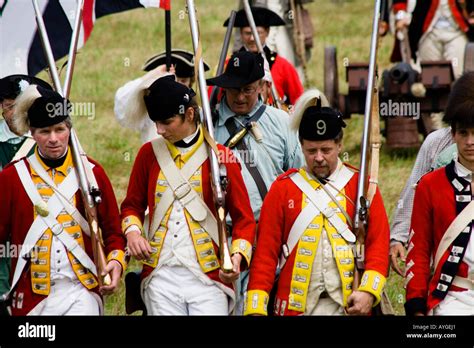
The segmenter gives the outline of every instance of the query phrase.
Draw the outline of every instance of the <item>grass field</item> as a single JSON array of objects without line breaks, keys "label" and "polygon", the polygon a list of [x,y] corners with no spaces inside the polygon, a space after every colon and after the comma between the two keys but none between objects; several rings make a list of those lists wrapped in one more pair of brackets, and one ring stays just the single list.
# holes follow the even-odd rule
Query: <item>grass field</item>
[{"label": "grass field", "polygon": [[[71,95],[71,100],[75,102],[90,102],[95,104],[95,114],[94,118],[78,117],[74,120],[82,144],[87,152],[104,166],[114,186],[119,203],[123,200],[134,158],[141,144],[138,134],[119,126],[114,117],[113,104],[115,91],[126,82],[141,75],[141,66],[148,57],[164,49],[164,12],[156,9],[139,9],[103,18],[97,21],[90,39],[77,56],[76,66]],[[342,93],[347,91],[343,61],[358,62],[368,61],[373,1],[361,0],[318,0],[307,5],[312,17],[315,29],[314,46],[308,68],[309,86],[323,89],[323,68],[324,46],[335,45],[338,50],[339,84]],[[196,0],[200,27],[204,59],[213,66],[217,64],[224,32],[222,24],[233,7],[237,5],[237,0]],[[391,154],[382,150],[380,162],[380,187],[390,217],[415,159],[415,153]],[[184,0],[172,0],[172,46],[192,50],[192,45]],[[348,122],[345,140],[346,159],[358,166],[362,123],[362,117],[354,116]],[[388,291],[398,315],[403,313],[404,292],[401,279],[392,273],[388,286]],[[108,314],[124,314],[124,290],[122,286],[119,293],[108,298],[106,309]],[[388,36],[382,40],[378,56],[379,68],[389,67],[388,60],[394,37]],[[139,268],[136,263],[132,263],[131,269]]]}]

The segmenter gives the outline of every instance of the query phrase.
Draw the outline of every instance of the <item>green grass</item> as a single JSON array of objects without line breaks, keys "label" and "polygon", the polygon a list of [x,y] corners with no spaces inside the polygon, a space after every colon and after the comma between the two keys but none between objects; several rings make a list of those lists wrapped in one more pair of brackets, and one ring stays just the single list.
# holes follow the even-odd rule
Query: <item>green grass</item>
[{"label": "green grass", "polygon": [[[95,119],[90,120],[84,117],[77,117],[74,121],[82,144],[86,151],[104,166],[114,186],[119,203],[123,200],[134,158],[141,144],[139,134],[121,127],[114,118],[113,105],[115,91],[126,82],[141,75],[141,67],[147,58],[164,49],[164,12],[157,9],[139,9],[99,19],[96,23],[92,34],[85,47],[77,54],[76,67],[70,100],[78,102],[95,102]],[[306,6],[312,15],[315,31],[314,46],[308,66],[309,86],[323,90],[323,69],[324,47],[328,45],[336,45],[338,50],[339,84],[342,94],[347,91],[343,61],[346,57],[351,62],[368,62],[373,1],[362,0],[342,1],[318,0]],[[213,67],[217,64],[221,47],[221,42],[225,32],[222,24],[237,1],[231,0],[196,0],[201,32],[203,56]],[[415,158],[413,153],[406,156],[397,156],[382,150],[380,161],[380,188],[390,217],[401,190],[409,174]],[[193,50],[184,0],[173,0],[172,17],[172,41],[174,47]],[[346,130],[345,148],[352,163],[358,166],[362,123],[362,117],[354,116],[349,121]],[[404,293],[400,277],[390,276],[388,291],[398,314],[403,314]],[[119,293],[107,299],[106,314],[124,314],[124,295],[122,287]],[[379,68],[387,68],[393,37],[382,39],[378,54]],[[132,263],[131,268],[138,269],[137,263]]]}]

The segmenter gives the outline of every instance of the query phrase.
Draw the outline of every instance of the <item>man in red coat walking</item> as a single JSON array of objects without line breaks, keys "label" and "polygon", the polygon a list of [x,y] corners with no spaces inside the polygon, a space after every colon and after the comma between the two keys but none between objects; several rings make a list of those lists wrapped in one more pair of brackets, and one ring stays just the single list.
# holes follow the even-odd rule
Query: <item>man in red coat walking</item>
[{"label": "man in red coat walking", "polygon": [[411,14],[407,12],[407,8],[408,0],[393,0],[392,6],[395,16],[397,30],[408,26],[408,33],[412,56],[416,62],[418,58],[421,62],[428,61],[451,60],[455,77],[458,78],[463,72],[465,47],[469,38],[474,41],[474,4],[472,1],[458,0],[429,0],[417,1],[414,9]]},{"label": "man in red coat walking", "polygon": [[[272,11],[262,7],[251,7],[258,33],[266,58],[268,62],[273,82],[280,98],[288,105],[294,105],[304,90],[303,86],[299,78],[297,71],[291,63],[280,55],[268,48],[265,43],[268,36],[271,26],[280,26],[285,24],[282,18]],[[237,11],[234,27],[239,28],[242,40],[244,45],[240,50],[247,50],[253,52],[258,52],[258,48],[255,41],[244,10]],[[227,26],[229,20],[225,20],[224,26]]]},{"label": "man in red coat walking", "polygon": [[[371,203],[367,234],[365,242],[365,268],[360,287],[352,289],[354,270],[354,249],[355,236],[350,224],[354,216],[357,191],[358,171],[339,160],[342,143],[344,122],[340,113],[330,107],[321,107],[317,97],[319,93],[313,90],[304,93],[295,106],[294,127],[298,132],[306,163],[306,167],[288,170],[274,182],[264,201],[259,222],[256,252],[250,270],[250,278],[245,306],[245,315],[259,314],[264,316],[271,310],[277,315],[342,315],[346,312],[351,315],[369,314],[373,306],[380,301],[388,270],[389,226],[381,196],[378,189]],[[274,283],[277,264],[281,269],[276,292],[275,308],[267,308],[270,292]]]},{"label": "man in red coat walking", "polygon": [[[207,148],[209,140],[206,131],[199,123],[199,111],[193,90],[175,81],[174,76],[170,75],[146,81],[139,86],[130,100],[141,117],[149,117],[155,122],[158,138],[142,146],[136,158],[130,178],[127,195],[121,207],[122,227],[127,239],[130,254],[144,263],[141,275],[141,294],[149,315],[226,315],[233,310],[235,299],[232,283],[250,263],[256,226],[247,192],[242,178],[240,165],[229,149],[218,144],[220,162],[226,166],[228,182],[226,200],[226,208],[233,222],[231,253],[233,266],[233,272],[225,273],[220,270],[216,214],[211,185],[210,166]],[[148,207],[150,214],[150,226],[146,232],[143,227],[144,213]]]},{"label": "man in red coat walking", "polygon": [[9,242],[12,261],[11,290],[10,294],[12,315],[99,315],[103,308],[101,294],[110,294],[118,287],[121,275],[126,266],[125,255],[125,241],[120,229],[119,214],[115,196],[110,182],[101,166],[93,160],[88,162],[100,190],[102,201],[98,207],[98,220],[103,236],[107,261],[105,272],[110,274],[111,283],[99,288],[96,267],[93,262],[89,225],[86,220],[71,150],[68,144],[72,124],[68,112],[70,108],[68,101],[55,92],[36,85],[30,85],[17,99],[13,123],[16,133],[23,134],[29,130],[37,144],[35,153],[9,165],[0,174],[0,190],[2,197],[2,209],[0,213],[0,245]]},{"label": "man in red coat walking", "polygon": [[458,151],[457,159],[449,164],[422,177],[416,188],[408,246],[406,269],[406,299],[405,308],[408,315],[474,315],[474,256],[473,245],[474,213],[474,187],[473,182],[474,160],[474,103],[472,97],[474,91],[473,72],[462,76],[456,83],[451,96],[459,101],[459,96],[467,97],[455,105],[448,116],[451,124],[452,135]]}]

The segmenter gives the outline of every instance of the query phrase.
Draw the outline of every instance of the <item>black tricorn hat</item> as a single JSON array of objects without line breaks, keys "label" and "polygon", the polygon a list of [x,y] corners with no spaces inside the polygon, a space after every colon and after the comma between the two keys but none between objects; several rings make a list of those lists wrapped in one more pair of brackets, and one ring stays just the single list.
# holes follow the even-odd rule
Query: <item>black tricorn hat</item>
[{"label": "black tricorn hat", "polygon": [[[279,15],[272,11],[266,8],[262,7],[251,7],[251,11],[253,15],[256,26],[267,27],[275,26],[279,26],[286,25],[284,21]],[[234,25],[234,27],[241,28],[250,26],[244,9],[240,9],[236,14]],[[229,23],[229,17],[224,23],[224,27],[227,27]]]},{"label": "black tricorn hat", "polygon": [[145,90],[144,100],[150,119],[154,121],[160,121],[165,120],[179,114],[184,114],[185,110],[190,104],[191,100],[196,94],[193,90],[176,81],[174,75],[168,75],[158,79],[150,85],[146,91]]},{"label": "black tricorn hat", "polygon": [[264,60],[261,54],[247,51],[239,51],[232,55],[228,62],[224,73],[219,76],[206,80],[208,85],[215,85],[224,88],[240,88],[263,78],[264,74]]},{"label": "black tricorn hat", "polygon": [[[194,56],[191,52],[184,50],[179,49],[175,49],[171,51],[171,64],[175,65],[175,70],[176,76],[181,77],[192,77],[195,75],[194,70]],[[143,67],[143,71],[150,71],[161,65],[166,64],[166,52],[162,52],[149,58],[145,63]],[[205,71],[211,70],[210,69],[209,65],[203,61]]]},{"label": "black tricorn hat", "polygon": [[21,92],[23,90],[31,84],[37,85],[49,90],[53,90],[53,88],[46,82],[36,77],[26,75],[18,74],[14,74],[0,79],[0,103],[5,99],[16,99]]}]

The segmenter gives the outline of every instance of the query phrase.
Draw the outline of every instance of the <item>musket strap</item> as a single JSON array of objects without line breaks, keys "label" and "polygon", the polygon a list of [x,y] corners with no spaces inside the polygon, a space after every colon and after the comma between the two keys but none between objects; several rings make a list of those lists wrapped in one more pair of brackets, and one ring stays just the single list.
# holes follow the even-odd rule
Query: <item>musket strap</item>
[{"label": "musket strap", "polygon": [[11,162],[17,161],[18,160],[28,155],[28,154],[35,145],[37,143],[30,137],[26,137],[25,141],[23,143],[20,148],[16,153],[12,159]]},{"label": "musket strap", "polygon": [[217,225],[217,220],[201,197],[192,187],[188,181],[191,176],[197,171],[208,158],[206,147],[204,143],[201,144],[194,154],[184,165],[182,169],[178,169],[171,156],[165,141],[161,136],[151,142],[155,156],[162,171],[170,187],[162,194],[159,204],[155,206],[152,223],[148,232],[149,239],[152,238],[169,208],[177,198],[194,220],[198,222],[206,231],[217,245],[219,245],[219,241]]},{"label": "musket strap", "polygon": [[[261,174],[258,169],[258,167],[249,161],[243,161],[248,171],[252,177],[256,185],[262,200],[263,201],[268,191],[265,183]],[[240,131],[243,127],[238,128],[235,123],[234,117],[230,117],[225,123],[225,127],[226,127],[230,135],[229,139],[226,142],[226,144],[232,139],[234,135]],[[264,112],[267,106],[264,103],[247,122],[257,122]],[[242,138],[236,145],[237,149],[245,153],[248,151],[247,146]]]},{"label": "musket strap", "polygon": [[[48,210],[48,215],[44,216],[38,215],[31,225],[23,243],[23,246],[16,265],[10,290],[6,296],[13,290],[19,280],[28,259],[28,256],[45,231],[49,228],[53,233],[85,268],[89,269],[93,274],[97,276],[97,270],[93,262],[84,250],[68,233],[64,233],[64,227],[56,220],[57,216],[61,213],[64,207],[58,194],[53,194],[47,202]],[[31,176],[24,162],[20,161],[14,165],[25,190],[34,206],[39,202],[43,201],[36,188],[31,178]],[[62,193],[70,200],[78,190],[78,181],[75,173],[73,170],[63,181],[59,187]]]},{"label": "musket strap", "polygon": [[219,151],[217,145],[215,141],[211,136],[208,131],[206,127],[202,127],[201,130],[202,130],[205,141],[207,142],[213,152],[216,154],[217,158],[219,158]]},{"label": "musket strap", "polygon": [[[237,127],[234,120],[235,115],[226,120],[225,125],[228,131],[230,136],[224,144],[224,146],[228,146],[229,143],[232,139],[238,132],[244,128],[243,126]],[[247,121],[246,119],[246,124],[248,124],[252,122],[257,122],[265,112],[266,106],[265,104],[262,104],[252,116]],[[241,139],[240,142],[244,142]]]},{"label": "musket strap", "polygon": [[[373,94],[374,98],[372,106],[371,127],[370,139],[371,151],[370,169],[369,180],[367,191],[367,199],[370,205],[375,195],[378,186],[379,162],[381,142],[380,129],[379,104],[378,89],[376,87],[376,93]],[[375,80],[377,81],[377,77]]]}]

